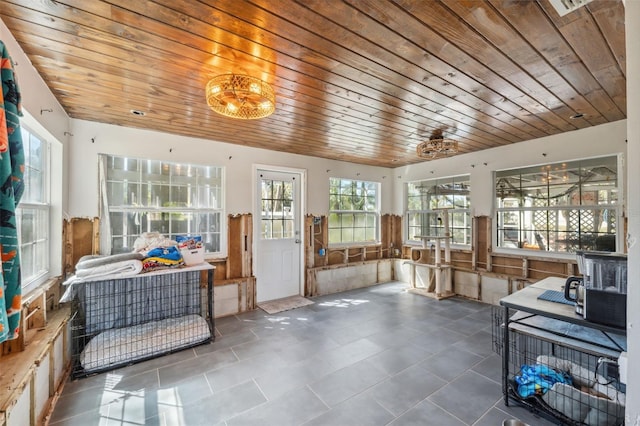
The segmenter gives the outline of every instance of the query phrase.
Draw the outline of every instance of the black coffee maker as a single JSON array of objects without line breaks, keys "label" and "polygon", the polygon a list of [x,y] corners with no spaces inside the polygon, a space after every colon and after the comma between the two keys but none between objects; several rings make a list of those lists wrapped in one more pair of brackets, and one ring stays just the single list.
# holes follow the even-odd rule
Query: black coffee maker
[{"label": "black coffee maker", "polygon": [[569,277],[565,284],[565,299],[576,302],[576,313],[593,322],[622,328],[626,327],[627,275],[627,258],[626,254],[598,252],[577,252],[577,260],[579,271],[582,275],[581,277]]}]

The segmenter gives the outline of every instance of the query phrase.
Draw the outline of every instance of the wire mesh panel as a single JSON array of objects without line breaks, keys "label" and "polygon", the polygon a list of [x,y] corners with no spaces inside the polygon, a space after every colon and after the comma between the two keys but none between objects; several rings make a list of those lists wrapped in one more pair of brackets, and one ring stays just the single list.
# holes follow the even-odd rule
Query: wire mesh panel
[{"label": "wire mesh panel", "polygon": [[209,341],[211,334],[202,302],[202,291],[200,285],[200,271],[172,271],[172,273],[156,275],[141,275],[130,278],[76,283],[76,295],[72,302],[74,313],[71,321],[73,358],[74,362],[72,376],[78,377],[146,359]]},{"label": "wire mesh panel", "polygon": [[496,307],[493,312],[492,336],[495,351],[504,357],[508,351],[508,370],[503,372],[506,378],[508,400],[519,402],[535,412],[551,416],[565,424],[576,425],[614,426],[624,424],[625,400],[625,386],[619,382],[617,359],[621,349],[626,349],[626,344],[620,336],[607,337],[597,330],[587,330],[584,336],[585,328],[559,321],[516,312],[509,320],[509,345],[505,347],[504,330],[504,310]]}]

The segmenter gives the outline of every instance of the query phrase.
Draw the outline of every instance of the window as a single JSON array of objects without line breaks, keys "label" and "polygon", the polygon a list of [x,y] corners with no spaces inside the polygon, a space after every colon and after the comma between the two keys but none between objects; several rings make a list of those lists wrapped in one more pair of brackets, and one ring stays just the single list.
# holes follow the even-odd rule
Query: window
[{"label": "window", "polygon": [[261,203],[262,207],[261,220],[261,239],[276,239],[293,238],[295,230],[295,221],[294,212],[292,208],[294,204],[294,182],[285,180],[277,180],[266,178],[261,178]]},{"label": "window", "polygon": [[470,245],[471,241],[470,194],[470,176],[466,176],[411,182],[407,184],[406,200],[407,210],[407,238],[409,242],[417,242],[422,241],[415,236],[444,236],[444,228],[441,209],[447,209],[448,215],[450,232],[453,244]]},{"label": "window", "polygon": [[497,172],[495,180],[495,193],[497,209],[497,247],[530,249],[557,252],[573,252],[580,250],[616,251],[616,235],[620,206],[618,200],[619,188],[616,156],[545,165]]},{"label": "window", "polygon": [[330,178],[330,192],[329,197],[330,207],[328,224],[329,244],[366,243],[376,243],[379,239],[379,183],[337,178]]},{"label": "window", "polygon": [[50,206],[49,195],[49,143],[31,132],[23,126],[21,128],[25,158],[24,180],[25,189],[16,212],[17,229],[20,240],[21,271],[23,292],[27,292],[47,278],[49,269]]},{"label": "window", "polygon": [[173,239],[179,235],[201,235],[207,253],[221,253],[224,233],[223,168],[213,166],[204,166],[103,155],[101,159],[101,185],[103,193],[106,197],[106,210],[101,221],[109,223],[102,229],[110,233],[111,253],[133,252],[134,241],[144,232],[160,232],[163,236]]}]

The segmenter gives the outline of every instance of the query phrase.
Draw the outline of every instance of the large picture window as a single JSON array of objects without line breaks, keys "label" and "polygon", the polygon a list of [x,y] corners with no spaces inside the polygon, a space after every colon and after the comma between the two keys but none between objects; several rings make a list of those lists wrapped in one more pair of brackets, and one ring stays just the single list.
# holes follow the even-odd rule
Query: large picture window
[{"label": "large picture window", "polygon": [[16,216],[20,245],[22,285],[24,291],[28,291],[41,282],[47,277],[49,269],[50,208],[49,191],[49,143],[21,125],[22,138],[25,156],[25,164],[24,179],[25,189],[16,211]]},{"label": "large picture window", "polygon": [[101,184],[106,210],[108,226],[103,228],[110,233],[111,253],[131,252],[135,241],[143,232],[158,232],[167,237],[173,239],[179,235],[201,235],[207,253],[220,253],[224,231],[223,171],[222,167],[182,164],[169,162],[102,155],[100,159],[101,163]]},{"label": "large picture window", "polygon": [[330,178],[330,192],[329,197],[330,207],[328,224],[329,244],[370,243],[375,243],[379,241],[379,219],[380,215],[379,198],[379,183],[337,178]]},{"label": "large picture window", "polygon": [[407,218],[407,241],[412,242],[420,242],[419,236],[443,236],[445,232],[442,216],[444,208],[448,214],[451,242],[455,244],[470,245],[471,241],[470,194],[470,176],[462,176],[421,181],[408,183],[406,194]]},{"label": "large picture window", "polygon": [[497,210],[497,247],[527,249],[556,252],[573,252],[580,250],[616,251],[617,244],[618,218],[620,213],[617,156],[550,164],[496,172],[495,191]]}]

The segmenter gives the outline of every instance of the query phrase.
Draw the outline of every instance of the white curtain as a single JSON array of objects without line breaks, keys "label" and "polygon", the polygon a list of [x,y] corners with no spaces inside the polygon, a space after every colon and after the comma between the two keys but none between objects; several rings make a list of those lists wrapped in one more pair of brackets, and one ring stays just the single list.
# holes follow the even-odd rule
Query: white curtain
[{"label": "white curtain", "polygon": [[107,175],[106,171],[107,167],[107,156],[103,154],[100,154],[98,159],[99,179],[99,204],[100,226],[100,254],[107,255],[111,255],[112,245],[112,237],[110,221],[109,208],[107,194]]}]

